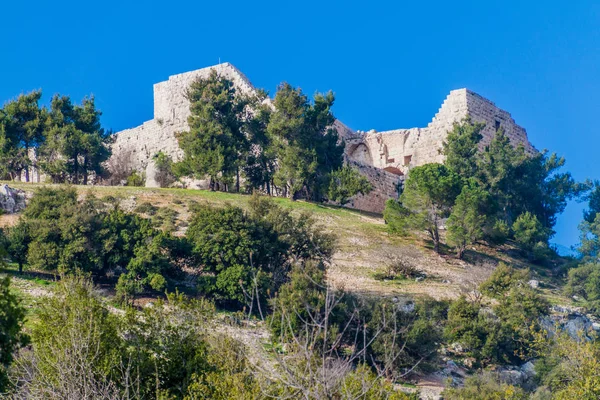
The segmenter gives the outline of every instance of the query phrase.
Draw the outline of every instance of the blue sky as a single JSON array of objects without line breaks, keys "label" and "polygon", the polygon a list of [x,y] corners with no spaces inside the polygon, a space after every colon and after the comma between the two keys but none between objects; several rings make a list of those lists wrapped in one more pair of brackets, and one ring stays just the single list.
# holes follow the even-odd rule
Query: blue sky
[{"label": "blue sky", "polygon": [[[55,93],[67,94],[78,100],[92,92],[104,114],[102,123],[115,131],[135,126],[153,117],[152,84],[166,79],[171,75],[229,60],[245,73],[255,85],[274,93],[278,83],[285,80],[311,93],[332,89],[337,95],[335,115],[352,128],[381,130],[426,126],[450,90],[467,86],[512,113],[517,123],[525,127],[535,147],[555,151],[567,158],[567,167],[577,179],[600,178],[600,172],[595,163],[600,141],[597,131],[597,116],[600,106],[600,3],[591,1],[564,2],[554,1],[358,1],[224,1],[81,1],[65,0],[61,1],[14,1],[0,6],[0,34],[3,44],[0,53],[0,98],[2,102],[33,89],[43,88],[45,102]],[[574,245],[583,205],[572,204],[559,219],[555,243]]]}]

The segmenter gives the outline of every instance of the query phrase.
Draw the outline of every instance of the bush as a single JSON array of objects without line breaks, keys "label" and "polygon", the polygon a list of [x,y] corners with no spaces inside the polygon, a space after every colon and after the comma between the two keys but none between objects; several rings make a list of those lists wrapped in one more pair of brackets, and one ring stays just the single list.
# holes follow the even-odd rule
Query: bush
[{"label": "bush", "polygon": [[541,223],[535,215],[527,212],[518,216],[512,227],[516,241],[524,250],[532,251],[538,243],[547,244],[550,234],[547,229],[543,227]]},{"label": "bush", "polygon": [[155,179],[161,188],[169,187],[171,185],[177,180],[173,171],[173,162],[171,158],[162,152],[158,152],[153,158],[156,168]]},{"label": "bush", "polygon": [[139,173],[138,171],[134,171],[127,177],[126,182],[126,186],[141,187],[145,185],[145,179],[146,181],[145,174],[143,173]]},{"label": "bush", "polygon": [[403,207],[401,203],[393,199],[387,199],[383,216],[389,232],[394,234],[403,235],[403,236],[408,235],[410,228],[410,223],[409,218],[411,213],[407,208]]},{"label": "bush", "polygon": [[303,265],[309,261],[321,264],[329,261],[333,253],[334,241],[331,235],[323,232],[308,215],[292,216],[290,212],[279,207],[269,199],[264,199],[256,195],[251,200],[249,213],[230,205],[223,208],[215,208],[207,206],[197,208],[188,228],[186,235],[191,244],[197,267],[203,274],[200,286],[204,293],[212,296],[222,303],[238,307],[258,301],[264,302],[268,293],[275,293],[282,284],[287,281],[289,271],[293,265]]},{"label": "bush", "polygon": [[600,264],[590,263],[569,270],[568,274],[567,283],[564,288],[565,294],[569,296],[578,296],[587,301],[586,307],[591,311],[595,313],[600,313]]},{"label": "bush", "polygon": [[493,224],[490,228],[485,229],[485,236],[488,241],[493,244],[500,245],[504,244],[508,239],[510,235],[510,228],[506,222],[502,220],[495,220]]},{"label": "bush", "polygon": [[[11,240],[9,247],[15,261],[22,264],[25,260],[20,258],[26,253],[26,259],[32,269],[54,271],[68,274],[78,271],[90,273],[97,277],[123,272],[117,285],[118,294],[122,298],[128,298],[147,289],[163,290],[167,279],[177,273],[179,260],[188,256],[181,245],[181,239],[176,239],[154,228],[151,222],[134,214],[125,212],[114,206],[108,207],[93,196],[89,196],[81,202],[77,202],[76,193],[71,189],[43,189],[33,197],[19,224],[9,236]],[[151,212],[152,206],[146,203],[139,206],[145,211]]]},{"label": "bush", "polygon": [[449,400],[525,400],[530,397],[520,388],[506,383],[501,382],[497,375],[490,373],[485,373],[476,375],[467,378],[463,387],[457,388],[450,387],[445,389],[443,393],[443,398]]},{"label": "bush", "polygon": [[522,285],[526,285],[530,277],[530,273],[529,270],[518,270],[509,266],[504,263],[500,263],[489,278],[479,286],[482,293],[493,298],[499,299],[505,296],[511,288]]},{"label": "bush", "polygon": [[499,303],[492,308],[493,315],[478,302],[469,302],[464,296],[455,301],[450,307],[445,332],[446,339],[451,342],[457,342],[466,348],[466,353],[475,358],[479,364],[500,363],[517,363],[531,356],[535,349],[533,345],[538,334],[542,330],[539,320],[541,316],[548,314],[549,304],[532,288],[525,284],[523,285],[509,285],[509,289],[493,287],[492,293],[504,293],[499,299]]},{"label": "bush", "polygon": [[345,166],[332,172],[329,179],[328,200],[338,202],[342,205],[345,205],[350,199],[352,197],[358,194],[364,195],[369,193],[373,188],[368,179],[359,173],[356,169],[349,166]]},{"label": "bush", "polygon": [[424,277],[424,273],[418,269],[408,261],[403,259],[396,259],[387,266],[384,273],[380,274],[377,274],[375,278],[380,280],[387,279],[391,280],[396,279],[414,279],[418,277]]},{"label": "bush", "polygon": [[151,216],[155,215],[158,209],[158,207],[157,207],[152,204],[148,202],[144,202],[137,206],[134,210],[137,213],[147,214],[147,215]]},{"label": "bush", "polygon": [[7,370],[14,359],[14,353],[21,347],[28,343],[28,337],[23,331],[23,326],[25,319],[25,310],[21,305],[19,300],[10,290],[10,278],[0,278],[0,377],[0,394],[4,392],[8,387],[8,381]]}]

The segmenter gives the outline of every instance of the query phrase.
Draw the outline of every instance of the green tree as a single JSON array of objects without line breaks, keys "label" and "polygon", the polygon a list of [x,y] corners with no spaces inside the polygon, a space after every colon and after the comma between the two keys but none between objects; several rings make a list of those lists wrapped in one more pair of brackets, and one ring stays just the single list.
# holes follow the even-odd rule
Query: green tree
[{"label": "green tree", "polygon": [[486,295],[493,298],[499,299],[505,296],[511,288],[520,285],[524,285],[529,280],[530,274],[529,270],[518,270],[504,263],[500,263],[489,278],[480,285],[481,292]]},{"label": "green tree", "polygon": [[192,83],[187,93],[190,104],[191,115],[188,119],[190,130],[178,134],[179,144],[185,154],[183,160],[175,167],[179,175],[192,175],[201,179],[208,175],[210,179],[210,190],[221,189],[226,190],[228,184],[232,183],[235,178],[236,191],[239,191],[239,176],[243,158],[250,148],[250,144],[246,135],[247,108],[251,102],[248,97],[238,93],[232,81],[220,76],[213,70],[207,79],[201,78]]},{"label": "green tree", "polygon": [[46,124],[46,141],[40,148],[41,168],[56,182],[67,182],[87,185],[90,174],[100,176],[104,173],[103,164],[111,155],[109,145],[112,135],[101,127],[100,118],[102,114],[96,107],[94,97],[84,98],[81,105],[74,105],[68,96],[55,95],[52,100],[48,120]]},{"label": "green tree", "polygon": [[390,233],[402,235],[407,235],[411,225],[411,214],[410,210],[403,206],[402,203],[393,199],[387,199],[383,215],[384,220]]},{"label": "green tree", "polygon": [[461,188],[461,178],[442,164],[427,164],[422,166],[413,168],[410,172],[400,199],[403,206],[410,210],[409,223],[413,228],[426,231],[433,242],[435,251],[439,252],[440,241],[439,230],[442,219],[448,216]]},{"label": "green tree", "polygon": [[345,205],[350,199],[352,197],[358,194],[366,195],[373,189],[373,187],[366,177],[360,174],[358,170],[349,166],[345,166],[333,172],[331,172],[328,194],[328,200],[339,202],[341,205]]},{"label": "green tree", "polygon": [[481,132],[485,127],[485,123],[473,122],[468,116],[459,123],[454,123],[452,131],[449,131],[446,140],[443,144],[443,153],[445,157],[444,164],[451,170],[463,178],[468,179],[476,176],[478,172],[478,167],[477,163],[478,155],[478,145],[482,138]]},{"label": "green tree", "polygon": [[176,178],[173,172],[173,162],[171,158],[160,150],[153,158],[155,164],[156,170],[155,180],[159,185],[161,187],[168,187],[175,182]]},{"label": "green tree", "polygon": [[39,107],[39,102],[43,93],[39,90],[26,94],[22,94],[16,99],[5,104],[0,115],[0,123],[2,127],[0,131],[1,136],[0,145],[2,145],[0,157],[5,163],[4,169],[12,179],[20,175],[23,170],[25,171],[25,180],[29,183],[29,166],[31,165],[30,150],[36,149],[44,140],[44,128],[47,112],[45,109]]},{"label": "green tree", "polygon": [[462,259],[467,245],[472,244],[483,238],[485,225],[487,217],[485,214],[485,207],[489,200],[489,194],[479,187],[475,185],[465,185],[457,198],[451,214],[447,222],[447,239],[449,244],[453,245],[456,249],[458,258]]},{"label": "green tree", "polygon": [[575,182],[570,173],[559,171],[565,164],[565,159],[557,156],[555,153],[549,154],[545,151],[533,154],[527,154],[522,146],[513,146],[501,128],[479,158],[479,179],[481,184],[491,195],[496,205],[500,219],[511,225],[519,215],[529,212],[535,215],[544,228],[550,232],[556,221],[556,216],[564,210],[568,200],[578,197],[588,189],[589,185]]},{"label": "green tree", "polygon": [[250,150],[247,155],[243,168],[246,185],[246,191],[250,192],[257,189],[261,190],[269,195],[273,195],[273,178],[277,167],[275,150],[272,144],[273,140],[267,131],[267,129],[272,112],[271,106],[262,100],[267,97],[267,93],[260,93],[258,97],[253,103],[252,107],[254,112],[252,118],[247,121],[247,135],[249,140],[252,145]]},{"label": "green tree", "polygon": [[10,290],[10,278],[0,278],[0,394],[4,392],[8,387],[8,382],[7,369],[14,359],[14,352],[28,343],[28,337],[23,331],[23,324],[25,320],[25,311],[16,295]]},{"label": "green tree", "polygon": [[590,224],[594,222],[598,213],[600,213],[600,181],[595,181],[592,185],[590,193],[588,193],[585,199],[588,201],[588,209],[584,211],[584,221]]},{"label": "green tree", "polygon": [[29,231],[29,226],[24,221],[19,221],[19,223],[13,227],[8,228],[7,235],[7,251],[12,261],[18,264],[19,273],[22,273],[24,265],[27,261],[27,257],[29,245],[31,238]]},{"label": "green tree", "polygon": [[529,212],[525,212],[524,214],[519,215],[512,227],[515,239],[517,242],[523,249],[531,251],[539,243],[546,244],[549,237],[548,229],[545,228],[535,215]]},{"label": "green tree", "polygon": [[301,193],[305,198],[320,201],[327,189],[331,173],[342,167],[344,144],[340,142],[336,129],[332,127],[335,119],[331,111],[334,101],[334,96],[332,92],[325,94],[316,94],[312,103],[300,89],[296,89],[284,82],[279,86],[274,102],[275,110],[272,114],[267,129],[271,139],[272,150],[277,160],[278,168],[274,175],[274,180],[277,185],[283,188],[285,194],[295,200]]},{"label": "green tree", "polygon": [[600,261],[600,214],[597,214],[593,222],[589,222],[585,220],[579,225],[580,235],[580,244],[578,250],[582,257],[583,261],[595,263]]}]

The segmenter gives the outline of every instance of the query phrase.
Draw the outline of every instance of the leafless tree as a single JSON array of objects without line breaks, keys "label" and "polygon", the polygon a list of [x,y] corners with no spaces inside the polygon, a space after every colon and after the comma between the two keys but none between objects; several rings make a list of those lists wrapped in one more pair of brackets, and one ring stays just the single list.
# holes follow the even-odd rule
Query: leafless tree
[{"label": "leafless tree", "polygon": [[119,185],[124,183],[134,170],[133,165],[133,155],[131,150],[125,150],[114,153],[105,165],[109,173],[109,177],[107,181],[109,185]]},{"label": "leafless tree", "polygon": [[[404,354],[406,343],[398,343],[405,335],[407,327],[397,326],[396,318],[382,319],[377,326],[367,327],[359,305],[355,305],[342,328],[334,327],[330,320],[345,295],[327,285],[322,285],[325,295],[324,305],[321,310],[315,310],[308,304],[301,310],[295,309],[281,310],[281,323],[286,326],[286,332],[289,336],[284,352],[273,352],[274,362],[268,363],[254,362],[253,365],[262,387],[264,398],[291,399],[342,399],[346,400],[371,399],[385,399],[393,394],[391,380],[407,376],[420,364],[424,357],[401,373],[394,372],[394,361]],[[383,362],[373,362],[367,351],[374,342],[379,339],[384,331],[389,332],[390,342],[383,340],[384,353]],[[256,290],[246,291],[250,305],[255,301],[254,295],[259,296]],[[301,329],[293,329],[292,320],[301,320]],[[376,367],[374,371],[366,365],[368,360]],[[347,384],[350,378],[353,382],[352,388]],[[274,389],[274,387],[285,387],[284,391]]]}]

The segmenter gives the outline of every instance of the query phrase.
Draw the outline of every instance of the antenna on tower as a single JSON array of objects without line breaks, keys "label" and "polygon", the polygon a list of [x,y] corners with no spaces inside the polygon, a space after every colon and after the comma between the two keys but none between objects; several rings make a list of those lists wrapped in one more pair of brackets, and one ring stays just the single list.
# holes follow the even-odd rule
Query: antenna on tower
[{"label": "antenna on tower", "polygon": [[221,60],[219,56],[218,59],[218,64],[221,64]]}]

